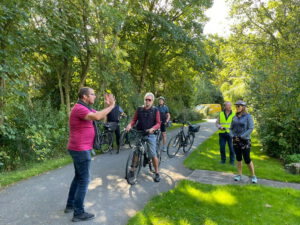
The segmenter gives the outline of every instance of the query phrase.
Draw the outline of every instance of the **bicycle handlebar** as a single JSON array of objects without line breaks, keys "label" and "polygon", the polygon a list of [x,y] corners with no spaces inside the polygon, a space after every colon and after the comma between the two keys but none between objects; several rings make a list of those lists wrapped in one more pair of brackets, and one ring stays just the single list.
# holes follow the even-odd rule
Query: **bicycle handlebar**
[{"label": "bicycle handlebar", "polygon": [[180,122],[184,125],[186,124],[189,125],[193,125],[188,121],[182,121]]}]

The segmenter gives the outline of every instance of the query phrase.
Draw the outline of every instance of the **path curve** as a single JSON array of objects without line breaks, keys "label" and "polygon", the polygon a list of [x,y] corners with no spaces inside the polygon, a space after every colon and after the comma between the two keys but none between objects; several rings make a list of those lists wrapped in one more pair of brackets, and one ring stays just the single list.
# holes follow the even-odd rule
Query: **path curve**
[{"label": "path curve", "polygon": [[[124,225],[137,211],[141,210],[152,197],[162,192],[166,192],[174,187],[176,182],[190,175],[193,172],[183,166],[183,160],[187,157],[181,154],[175,158],[169,159],[165,152],[163,156],[163,161],[161,165],[161,175],[162,179],[160,183],[154,183],[150,175],[146,169],[142,170],[139,183],[133,186],[128,185],[124,178],[126,161],[129,151],[125,150],[118,155],[104,154],[93,158],[91,169],[92,175],[88,193],[85,201],[86,211],[91,212],[96,214],[96,218],[91,221],[87,221],[81,224],[88,225],[96,224],[115,225]],[[72,165],[68,165],[62,168],[54,170],[18,183],[0,191],[0,225],[59,225],[74,224],[71,222],[72,214],[64,214],[63,210],[65,206],[69,186],[73,177],[74,170]],[[201,124],[200,132],[197,133],[193,147],[194,148],[200,144],[216,131],[214,120],[207,120],[209,121]],[[176,134],[177,130],[169,131],[169,137]]]}]

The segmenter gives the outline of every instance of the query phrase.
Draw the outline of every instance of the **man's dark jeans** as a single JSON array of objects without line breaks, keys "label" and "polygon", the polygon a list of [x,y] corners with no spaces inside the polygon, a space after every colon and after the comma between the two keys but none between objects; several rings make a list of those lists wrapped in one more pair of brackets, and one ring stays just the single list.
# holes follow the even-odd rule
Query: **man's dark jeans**
[{"label": "man's dark jeans", "polygon": [[235,155],[233,147],[232,139],[229,134],[230,133],[219,133],[219,140],[220,148],[221,162],[224,163],[226,162],[226,151],[225,153],[226,142],[227,142],[229,147],[230,153],[230,163],[234,163],[235,157]]},{"label": "man's dark jeans", "polygon": [[84,212],[84,205],[83,205],[86,193],[87,193],[90,176],[91,153],[91,151],[90,150],[86,151],[75,151],[69,150],[69,152],[73,159],[73,162],[75,170],[75,175],[71,184],[68,197],[67,203],[67,207],[74,207],[74,216],[78,215]]}]

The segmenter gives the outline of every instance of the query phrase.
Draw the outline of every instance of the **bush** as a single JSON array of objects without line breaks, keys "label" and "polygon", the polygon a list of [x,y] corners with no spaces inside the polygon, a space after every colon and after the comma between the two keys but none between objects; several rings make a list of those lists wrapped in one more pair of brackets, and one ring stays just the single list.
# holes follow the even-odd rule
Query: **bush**
[{"label": "bush", "polygon": [[17,104],[9,109],[11,111],[6,114],[10,116],[5,121],[4,125],[1,126],[0,135],[1,143],[3,143],[0,150],[0,161],[4,164],[2,169],[9,170],[14,169],[20,165],[25,164],[29,161],[41,161],[50,158],[60,156],[65,153],[66,146],[68,135],[68,117],[64,111],[56,110],[51,107],[50,101],[37,101],[33,103],[35,107],[23,104]]},{"label": "bush", "polygon": [[257,114],[258,127],[258,131],[264,148],[269,155],[279,158],[284,158],[284,156],[296,154],[300,154],[300,138],[299,140],[300,133],[296,121],[300,119],[295,118],[294,120],[290,115],[283,116],[279,117],[275,115],[278,113],[269,111],[267,112],[261,112],[261,115]]},{"label": "bush", "polygon": [[254,116],[256,120],[256,125],[264,150],[266,150],[269,155],[279,158],[284,158],[284,156],[296,154],[300,154],[300,94],[299,90],[300,82],[300,72],[298,62],[285,57],[281,60],[271,58],[261,62],[257,65],[260,69],[253,72],[251,80],[248,83],[250,92],[247,96],[247,101],[252,107]]},{"label": "bush", "polygon": [[183,109],[175,119],[175,120],[182,121],[195,121],[202,120],[204,117],[204,115],[195,111],[191,109]]},{"label": "bush", "polygon": [[300,163],[300,154],[291,154],[293,155],[288,155],[283,158],[285,163],[285,164],[296,163]]}]

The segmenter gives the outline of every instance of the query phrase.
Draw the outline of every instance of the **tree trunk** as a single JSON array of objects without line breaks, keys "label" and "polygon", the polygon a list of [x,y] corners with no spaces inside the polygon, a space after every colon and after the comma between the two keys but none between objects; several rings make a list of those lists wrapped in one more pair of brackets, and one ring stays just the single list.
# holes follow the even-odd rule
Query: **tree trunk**
[{"label": "tree trunk", "polygon": [[63,91],[62,80],[61,72],[59,71],[57,71],[58,84],[59,88],[60,96],[60,102],[61,102],[60,106],[61,108],[65,106],[64,93]]},{"label": "tree trunk", "polygon": [[143,64],[141,74],[139,89],[139,93],[141,93],[144,87],[144,84],[147,71],[148,64],[149,54],[147,50],[147,48],[144,54]]},{"label": "tree trunk", "polygon": [[64,60],[64,83],[65,95],[66,111],[69,116],[70,113],[70,71],[68,61],[65,57]]},{"label": "tree trunk", "polygon": [[2,77],[0,77],[0,124],[1,126],[4,122],[4,112],[5,100],[4,96],[5,84],[5,79]]},{"label": "tree trunk", "polygon": [[79,89],[85,85],[85,83],[90,65],[91,54],[90,43],[87,27],[88,23],[87,17],[88,19],[88,12],[87,10],[88,6],[85,0],[83,0],[83,7],[82,20],[83,24],[84,36],[86,48],[86,54],[83,60],[83,57],[80,57],[81,65],[82,65],[81,76],[81,80],[79,85]]}]

